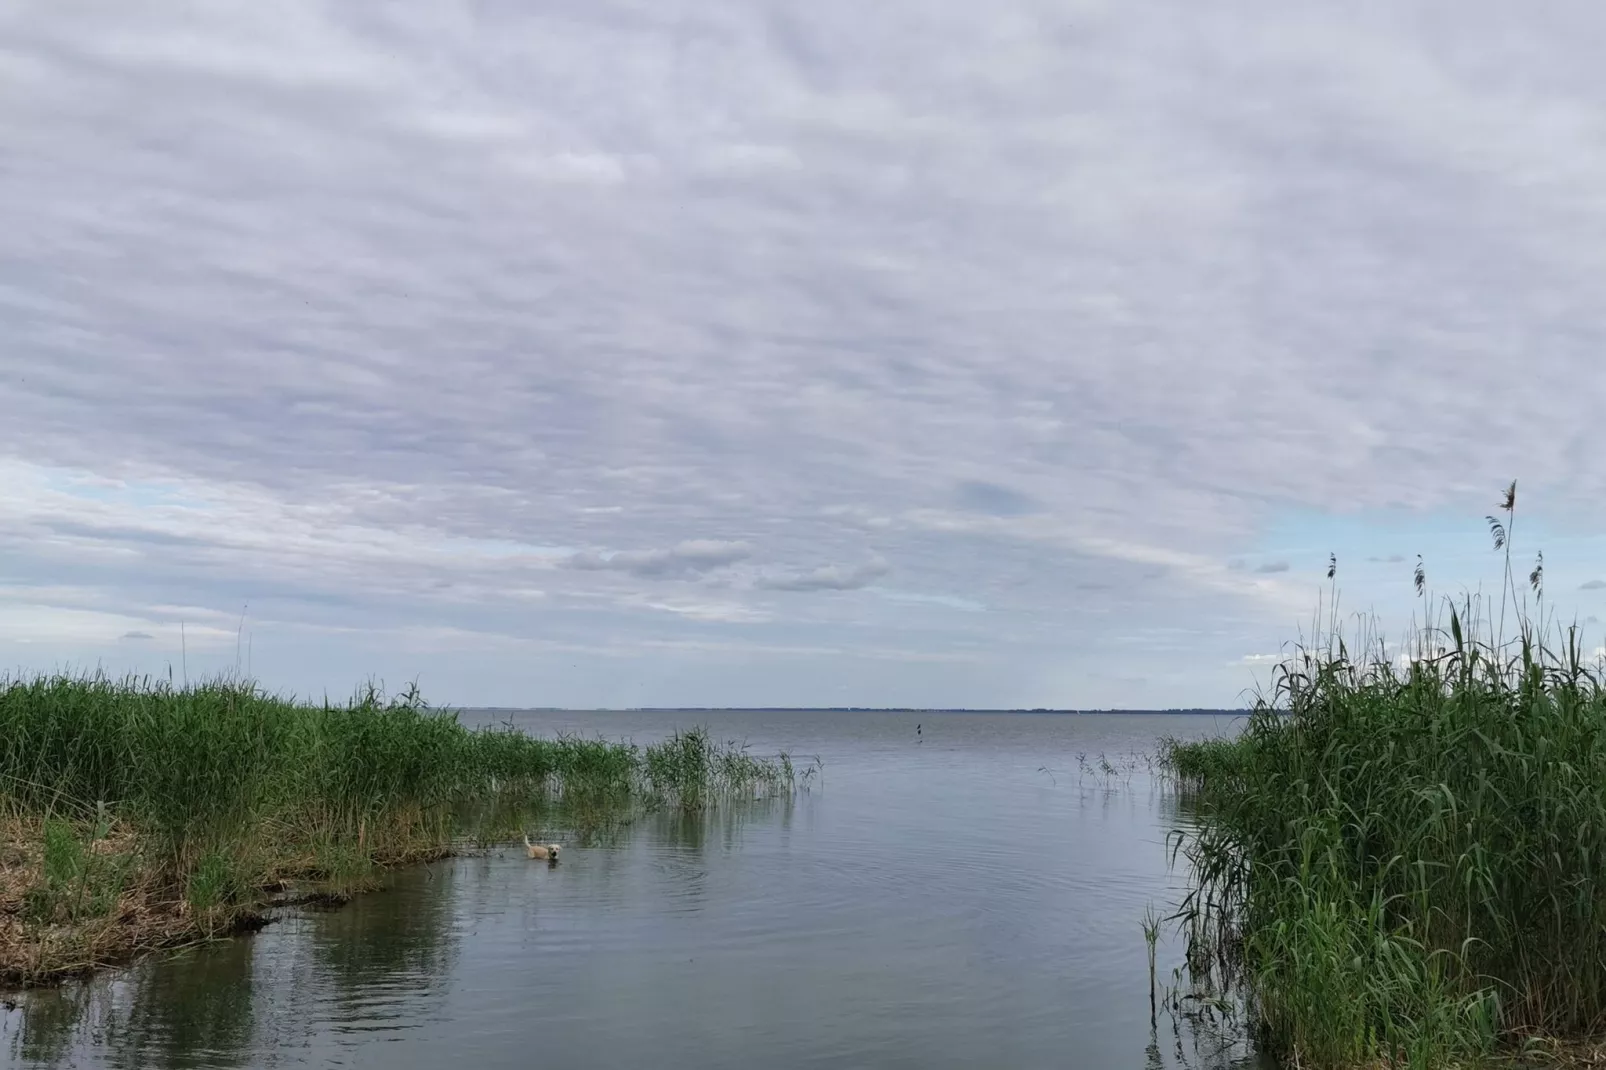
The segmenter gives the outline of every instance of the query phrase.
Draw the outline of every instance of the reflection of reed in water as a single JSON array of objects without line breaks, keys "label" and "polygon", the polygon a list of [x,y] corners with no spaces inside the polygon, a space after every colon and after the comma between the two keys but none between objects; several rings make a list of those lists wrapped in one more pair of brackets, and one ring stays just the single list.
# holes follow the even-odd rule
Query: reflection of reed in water
[{"label": "reflection of reed in water", "polygon": [[504,846],[519,840],[527,834],[537,842],[558,842],[568,846],[594,847],[611,846],[621,842],[625,830],[640,808],[629,796],[604,794],[553,796],[507,794],[496,796],[484,801],[459,803],[454,810],[454,823],[466,845],[476,849]]},{"label": "reflection of reed in water", "polygon": [[[318,914],[312,925],[313,975],[295,987],[319,991],[342,1007],[341,1015],[382,1021],[416,1005],[404,998],[450,982],[459,952],[459,934],[454,922],[460,895],[468,895],[467,903],[483,908],[477,897],[517,886],[481,879],[459,886],[456,878],[494,864],[494,853],[395,874],[386,894],[358,897],[336,911]],[[609,847],[623,842],[641,809],[626,796],[507,796],[459,806],[453,816],[468,848],[519,845],[525,831],[542,842],[559,842],[568,847]]]},{"label": "reflection of reed in water", "polygon": [[449,973],[457,951],[452,914],[450,866],[440,866],[430,880],[402,880],[384,894],[358,897],[341,908],[318,913],[312,925],[311,943],[318,984],[356,998],[369,986],[415,981],[424,986]]},{"label": "reflection of reed in water", "polygon": [[[1201,975],[1189,970],[1185,960],[1186,948],[1175,945],[1176,925],[1169,925],[1151,909],[1145,911],[1141,926],[1148,950],[1149,972],[1149,1036],[1145,1051],[1145,1070],[1278,1070],[1279,1063],[1257,1047],[1242,988],[1236,985],[1222,986],[1218,977]],[[1169,958],[1182,953],[1185,962],[1172,968],[1168,982],[1159,979],[1156,956],[1163,941]],[[1170,1033],[1169,1052],[1161,1044],[1162,1032]]]},{"label": "reflection of reed in water", "polygon": [[700,852],[705,849],[712,835],[725,850],[732,850],[740,841],[742,832],[752,825],[778,823],[784,829],[789,828],[796,803],[795,797],[787,795],[713,806],[700,810],[661,809],[649,815],[653,839],[661,843]]},{"label": "reflection of reed in water", "polygon": [[779,821],[783,829],[789,829],[796,803],[794,795],[779,795],[760,798],[713,802],[693,811],[674,806],[645,807],[629,797],[502,797],[481,803],[460,805],[454,817],[468,844],[478,849],[521,843],[526,832],[534,842],[559,842],[567,848],[621,848],[631,843],[644,823],[653,841],[701,851],[711,835],[718,835],[726,849],[737,844],[742,829],[752,824]]},{"label": "reflection of reed in water", "polygon": [[[461,950],[455,910],[483,894],[517,891],[517,883],[456,879],[471,874],[476,860],[464,859],[394,871],[383,894],[360,896],[333,910],[295,908],[261,937],[225,941],[185,953],[146,960],[125,974],[28,994],[14,1016],[3,1048],[9,1060],[43,1066],[69,1065],[90,1048],[101,1048],[115,1066],[240,1066],[265,1049],[301,1043],[331,1018],[349,1028],[404,1029],[419,1023],[420,998],[451,982]],[[790,828],[796,803],[791,795],[706,803],[694,812],[626,797],[506,795],[455,807],[452,817],[463,847],[493,866],[497,850],[484,855],[473,848],[514,843],[524,828],[540,839],[593,850],[567,879],[605,889],[642,864],[630,846],[666,849],[691,864],[708,849],[733,850],[754,825]],[[534,911],[539,897],[522,895],[522,909]],[[700,881],[683,889],[693,899],[700,894]],[[513,908],[513,901],[495,904],[497,913]]]},{"label": "reflection of reed in water", "polygon": [[18,1001],[19,1029],[9,1048],[14,1061],[44,1066],[70,1065],[84,1041],[106,1045],[111,1065],[121,1067],[189,1067],[202,1055],[207,1066],[241,1066],[248,1062],[256,1029],[256,991],[253,984],[253,941],[237,940],[210,945],[177,956],[147,960],[121,977],[104,976],[55,989],[29,992]]},{"label": "reflection of reed in water", "polygon": [[204,1053],[209,1066],[245,1065],[255,1030],[256,1001],[253,980],[254,942],[232,939],[165,962],[150,962],[135,971],[131,996],[125,1015],[113,1015],[119,1020],[114,1047],[116,1065],[131,1067],[175,1067],[195,1065],[197,1053]]},{"label": "reflection of reed in water", "polygon": [[388,889],[331,909],[294,910],[288,919],[265,935],[246,942],[272,945],[273,952],[260,967],[258,1012],[264,1033],[257,1050],[298,1045],[333,1021],[345,1029],[383,1030],[415,1026],[420,1000],[449,982],[458,953],[458,936],[453,925],[452,867],[449,863],[398,871]]},{"label": "reflection of reed in water", "polygon": [[70,1053],[78,1032],[79,1025],[89,1011],[91,993],[87,987],[70,985],[54,990],[43,990],[26,994],[20,1001],[9,1022],[16,1031],[8,1040],[6,1047],[13,1061],[35,1063],[49,1066],[64,1062]]}]

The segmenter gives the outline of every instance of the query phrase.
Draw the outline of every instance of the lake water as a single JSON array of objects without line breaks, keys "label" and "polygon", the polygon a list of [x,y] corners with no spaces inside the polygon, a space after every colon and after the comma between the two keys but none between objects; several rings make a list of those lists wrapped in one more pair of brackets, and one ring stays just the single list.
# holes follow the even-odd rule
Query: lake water
[{"label": "lake water", "polygon": [[[824,773],[798,798],[724,809],[703,818],[649,814],[588,846],[572,842],[557,867],[529,862],[516,846],[397,873],[390,886],[337,910],[295,911],[256,935],[141,964],[60,990],[26,993],[0,1015],[0,1058],[24,1067],[340,1067],[781,1068],[1225,1068],[1259,1066],[1237,1048],[1218,1053],[1162,1014],[1151,1027],[1144,911],[1174,906],[1185,874],[1170,870],[1165,833],[1180,821],[1176,799],[1142,761],[1162,734],[1192,737],[1233,732],[1233,722],[1208,716],[719,712],[496,714],[534,732],[564,731],[649,742],[676,728],[705,723],[717,738],[746,739],[756,751],[819,755]],[[1175,940],[1162,940],[1158,973],[1166,983],[1180,956]]]}]

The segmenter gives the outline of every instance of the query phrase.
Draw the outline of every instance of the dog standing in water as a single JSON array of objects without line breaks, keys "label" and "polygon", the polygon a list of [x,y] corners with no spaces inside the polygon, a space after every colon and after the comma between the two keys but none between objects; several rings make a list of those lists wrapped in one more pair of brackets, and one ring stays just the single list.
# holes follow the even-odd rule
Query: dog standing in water
[{"label": "dog standing in water", "polygon": [[527,833],[524,834],[524,841],[528,856],[531,860],[545,860],[554,865],[558,860],[560,848],[558,844],[535,844],[530,841]]}]

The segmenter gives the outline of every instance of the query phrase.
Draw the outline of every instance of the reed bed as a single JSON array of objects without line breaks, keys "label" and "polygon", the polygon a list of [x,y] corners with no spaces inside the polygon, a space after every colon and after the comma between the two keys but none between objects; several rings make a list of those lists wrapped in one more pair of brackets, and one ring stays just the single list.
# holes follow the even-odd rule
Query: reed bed
[{"label": "reed bed", "polygon": [[57,675],[0,679],[0,984],[47,981],[146,949],[210,936],[258,923],[263,905],[293,886],[338,898],[367,886],[384,866],[439,857],[459,847],[513,837],[532,809],[558,803],[616,814],[624,807],[703,809],[721,800],[790,793],[800,779],[788,755],[760,758],[736,743],[717,743],[698,727],[646,748],[596,739],[532,737],[509,725],[470,729],[453,712],[431,709],[413,688],[395,697],[368,686],[345,704],[299,702],[268,694],[251,683],[227,678],[180,688],[160,679]]},{"label": "reed bed", "polygon": [[[1199,819],[1174,843],[1191,865],[1192,889],[1177,915],[1189,935],[1189,962],[1196,975],[1242,992],[1263,1044],[1295,1065],[1320,1068],[1371,1066],[1448,1067],[1571,1051],[1606,1029],[1606,693],[1599,662],[1584,653],[1577,630],[1545,621],[1542,557],[1522,592],[1510,568],[1509,532],[1515,484],[1503,520],[1490,519],[1497,550],[1506,550],[1506,580],[1498,610],[1491,599],[1444,600],[1402,655],[1391,656],[1367,625],[1348,643],[1333,635],[1294,650],[1234,741],[1169,743],[1166,757]],[[1430,605],[1420,564],[1414,579],[1424,607]]]}]

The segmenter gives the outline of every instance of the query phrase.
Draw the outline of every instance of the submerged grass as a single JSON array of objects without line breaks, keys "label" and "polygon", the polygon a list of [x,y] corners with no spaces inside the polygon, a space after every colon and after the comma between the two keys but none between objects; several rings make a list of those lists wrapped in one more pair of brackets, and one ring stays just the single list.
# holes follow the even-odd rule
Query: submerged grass
[{"label": "submerged grass", "polygon": [[303,703],[271,695],[248,682],[226,679],[185,687],[150,678],[61,675],[0,679],[0,961],[0,984],[51,980],[153,946],[201,938],[254,922],[268,896],[291,881],[317,881],[336,896],[363,888],[383,866],[440,857],[458,844],[514,837],[532,802],[560,800],[577,807],[707,807],[717,800],[790,792],[799,780],[788,756],[758,757],[694,728],[648,748],[600,740],[530,737],[510,725],[469,729],[452,712],[430,709],[413,689],[393,698],[370,686],[345,705]]},{"label": "submerged grass", "polygon": [[[1177,841],[1192,866],[1192,890],[1178,914],[1190,936],[1189,961],[1197,975],[1239,985],[1267,1047],[1302,1067],[1466,1066],[1569,1047],[1606,1029],[1606,691],[1598,667],[1586,664],[1576,629],[1550,629],[1531,622],[1507,567],[1507,592],[1518,632],[1505,640],[1479,599],[1444,604],[1437,625],[1416,632],[1411,651],[1394,659],[1366,634],[1300,649],[1280,668],[1272,694],[1257,701],[1238,739],[1168,744],[1168,764],[1191,796],[1199,821]],[[1529,577],[1543,621],[1542,564]],[[1507,550],[1513,492],[1495,546]],[[1427,601],[1419,565],[1417,591]]]}]

